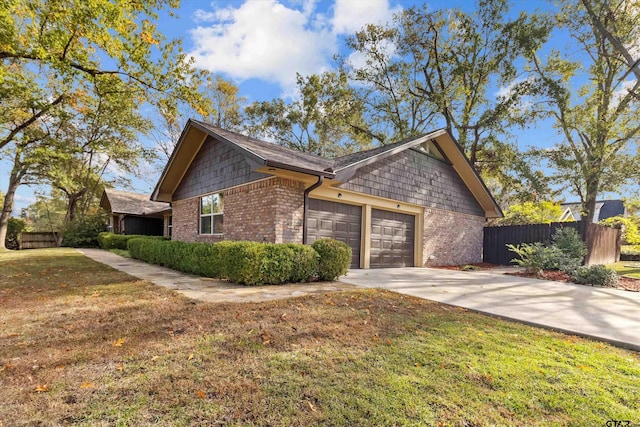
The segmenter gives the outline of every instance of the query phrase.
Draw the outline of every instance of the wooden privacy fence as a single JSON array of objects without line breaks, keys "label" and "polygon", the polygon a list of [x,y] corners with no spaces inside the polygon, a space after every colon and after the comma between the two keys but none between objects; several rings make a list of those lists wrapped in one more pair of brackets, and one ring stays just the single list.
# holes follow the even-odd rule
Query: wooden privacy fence
[{"label": "wooden privacy fence", "polygon": [[483,256],[484,262],[502,265],[511,264],[511,260],[517,257],[515,253],[508,250],[506,244],[518,245],[523,243],[550,242],[554,233],[560,228],[567,227],[576,229],[587,247],[588,253],[585,260],[585,264],[605,264],[618,261],[620,257],[621,239],[620,230],[596,224],[580,222],[556,222],[548,224],[535,224],[508,226],[484,227]]},{"label": "wooden privacy fence", "polygon": [[50,248],[58,247],[57,234],[50,232],[23,232],[20,237],[20,243],[19,248],[22,249]]}]

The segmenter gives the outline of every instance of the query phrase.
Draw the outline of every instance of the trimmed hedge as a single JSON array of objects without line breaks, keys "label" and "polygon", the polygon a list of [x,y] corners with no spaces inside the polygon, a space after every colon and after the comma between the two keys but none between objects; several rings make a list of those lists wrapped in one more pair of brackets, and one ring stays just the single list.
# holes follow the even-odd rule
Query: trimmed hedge
[{"label": "trimmed hedge", "polygon": [[[133,238],[128,241],[128,249],[132,257],[151,263],[168,267],[176,270],[207,277],[226,279],[236,283],[247,285],[262,285],[301,282],[308,282],[319,276],[319,262],[321,258],[313,247],[299,244],[277,244],[242,241],[238,242],[227,241],[211,244],[148,239],[144,238]],[[325,258],[334,259],[329,254],[325,252]],[[326,265],[336,261],[325,261]]]},{"label": "trimmed hedge", "polygon": [[98,240],[100,248],[108,250],[111,249],[118,249],[127,250],[127,242],[131,239],[136,238],[159,239],[163,240],[167,240],[168,238],[161,236],[135,235],[126,235],[116,234],[112,232],[103,232],[98,234]]},{"label": "trimmed hedge", "polygon": [[330,281],[335,280],[340,276],[346,274],[351,263],[352,251],[350,247],[345,243],[329,238],[324,238],[315,241],[312,246],[319,255],[318,279],[322,281]]}]

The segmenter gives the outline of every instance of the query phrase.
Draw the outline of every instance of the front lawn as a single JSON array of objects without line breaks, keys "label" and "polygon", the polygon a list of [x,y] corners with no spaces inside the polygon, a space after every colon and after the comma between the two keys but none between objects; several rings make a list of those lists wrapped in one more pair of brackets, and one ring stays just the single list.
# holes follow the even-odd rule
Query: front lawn
[{"label": "front lawn", "polygon": [[378,289],[317,295],[262,303],[208,303],[190,300],[168,290],[143,282],[90,260],[72,250],[58,249],[0,253],[0,425],[227,425],[414,425],[473,426],[496,425],[604,425],[610,419],[640,422],[640,361],[637,354],[599,343],[510,322]]},{"label": "front lawn", "polygon": [[621,261],[616,263],[608,264],[607,267],[614,269],[619,275],[624,276],[632,277],[640,280],[640,262],[634,261]]}]

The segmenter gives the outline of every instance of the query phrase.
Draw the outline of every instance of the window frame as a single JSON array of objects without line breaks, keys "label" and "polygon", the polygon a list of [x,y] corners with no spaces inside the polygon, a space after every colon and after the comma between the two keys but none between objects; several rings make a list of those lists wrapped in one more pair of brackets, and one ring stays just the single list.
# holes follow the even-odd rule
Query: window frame
[{"label": "window frame", "polygon": [[[198,234],[205,236],[222,236],[224,233],[224,202],[223,193],[219,192],[220,193],[213,193],[205,195],[199,197],[199,206],[198,229]],[[202,210],[203,206],[203,199],[211,198],[212,208],[212,213],[203,214]],[[203,232],[202,227],[203,218],[209,218],[210,222],[211,232],[207,233]],[[215,217],[219,217],[218,216],[222,218],[222,232],[215,233]],[[220,212],[213,212],[213,201],[216,196],[218,197],[220,208]]]}]

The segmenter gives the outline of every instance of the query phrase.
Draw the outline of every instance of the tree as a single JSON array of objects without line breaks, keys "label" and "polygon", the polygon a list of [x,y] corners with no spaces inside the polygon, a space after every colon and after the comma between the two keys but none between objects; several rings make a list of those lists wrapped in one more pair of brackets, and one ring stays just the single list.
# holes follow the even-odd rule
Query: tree
[{"label": "tree", "polygon": [[243,110],[246,99],[238,95],[239,89],[232,81],[223,79],[222,77],[209,75],[199,89],[201,105],[195,107],[186,102],[180,102],[178,108],[160,108],[161,122],[156,124],[153,134],[162,157],[162,168],[170,157],[184,127],[189,118],[194,118],[224,129],[237,131],[242,130],[245,120]]},{"label": "tree", "polygon": [[244,108],[247,119],[246,128],[249,134],[262,137],[287,147],[302,151],[316,154],[329,158],[339,156],[370,147],[373,138],[363,118],[363,103],[348,84],[347,76],[340,72],[328,72],[323,74],[304,77],[298,75],[297,80],[299,98],[290,103],[286,103],[281,99],[254,103]]},{"label": "tree", "polygon": [[[623,56],[610,41],[592,26],[592,21],[582,7],[571,2],[566,2],[558,16],[558,23],[567,29],[579,47],[581,55],[577,60],[571,61],[558,51],[552,51],[546,63],[537,58],[533,59],[532,66],[536,77],[543,86],[546,99],[542,112],[555,119],[555,125],[565,140],[549,150],[540,150],[538,154],[556,170],[552,178],[558,183],[573,190],[581,199],[585,221],[592,222],[598,195],[608,191],[615,192],[623,185],[640,176],[640,158],[637,148],[640,125],[638,121],[638,100],[633,94],[640,86],[640,80],[624,80],[628,68]],[[630,19],[611,14],[606,1],[593,2],[593,13],[606,25],[612,20],[616,21],[622,43],[631,45],[637,41],[640,24],[640,14]]]},{"label": "tree", "polygon": [[6,225],[13,206],[13,195],[45,148],[41,144],[52,142],[51,138],[43,137],[50,122],[60,114],[67,114],[68,108],[73,109],[75,100],[85,92],[96,99],[111,95],[135,101],[138,107],[143,106],[161,107],[168,111],[176,110],[179,99],[200,106],[198,89],[204,73],[196,71],[183,51],[178,40],[166,41],[155,25],[160,10],[178,8],[178,0],[148,0],[137,2],[122,0],[97,0],[88,2],[79,0],[6,0],[0,10],[0,121],[0,148],[14,163],[0,221],[0,246],[6,233]]},{"label": "tree", "polygon": [[[479,2],[474,14],[455,9],[430,11],[427,5],[407,9],[395,16],[391,25],[386,27],[370,25],[348,40],[348,45],[353,52],[343,63],[349,68],[352,79],[361,87],[361,95],[366,99],[371,119],[377,134],[385,135],[385,140],[397,140],[426,132],[429,127],[441,124],[451,131],[464,149],[474,167],[486,177],[498,177],[505,191],[511,186],[505,183],[519,182],[524,178],[536,178],[526,162],[517,162],[522,156],[515,144],[508,142],[513,137],[507,132],[510,126],[527,124],[531,119],[522,101],[522,95],[531,91],[532,81],[522,78],[516,65],[531,57],[546,40],[552,27],[550,20],[543,16],[526,14],[510,17],[506,0],[488,0]],[[504,87],[499,96],[493,96],[489,89],[496,84]],[[537,183],[539,190],[545,189]]]},{"label": "tree", "polygon": [[521,204],[515,204],[507,208],[504,212],[504,217],[496,222],[500,225],[517,225],[528,224],[549,223],[554,222],[559,220],[563,212],[561,205],[557,203],[548,201],[540,202],[525,202]]}]

